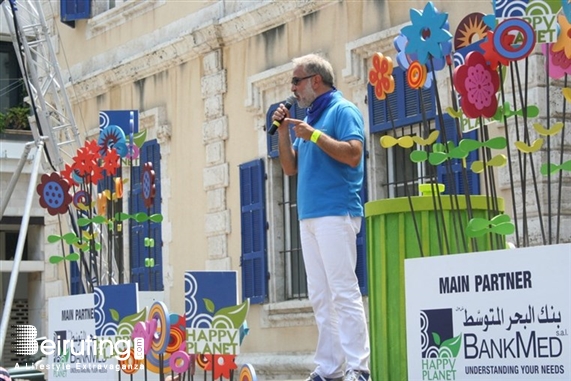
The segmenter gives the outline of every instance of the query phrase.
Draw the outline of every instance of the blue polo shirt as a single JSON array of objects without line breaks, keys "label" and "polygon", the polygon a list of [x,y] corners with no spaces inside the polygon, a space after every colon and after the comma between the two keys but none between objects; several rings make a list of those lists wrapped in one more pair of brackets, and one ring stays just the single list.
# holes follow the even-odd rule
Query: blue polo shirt
[{"label": "blue polo shirt", "polygon": [[[297,191],[298,213],[299,219],[313,218],[328,216],[363,216],[363,209],[359,193],[362,186],[364,170],[364,161],[362,156],[359,165],[354,168],[332,158],[311,141],[296,138],[292,147],[297,151],[298,181]],[[335,91],[329,104],[312,126],[338,141],[360,140],[364,145],[364,124],[361,112],[355,105],[345,99],[339,91]]]}]

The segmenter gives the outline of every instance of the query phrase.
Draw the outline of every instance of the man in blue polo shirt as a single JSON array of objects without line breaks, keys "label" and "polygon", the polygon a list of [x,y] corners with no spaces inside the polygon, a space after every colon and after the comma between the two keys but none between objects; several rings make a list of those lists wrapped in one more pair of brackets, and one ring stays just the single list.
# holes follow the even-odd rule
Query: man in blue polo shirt
[{"label": "man in blue polo shirt", "polygon": [[[362,185],[364,170],[364,130],[362,114],[355,105],[343,98],[342,94],[334,87],[334,74],[330,63],[319,55],[311,54],[293,60],[292,90],[300,108],[308,108],[305,120],[291,119],[288,109],[281,104],[272,115],[274,120],[282,121],[278,129],[280,162],[286,175],[298,175],[297,199],[302,249],[306,269],[309,298],[313,308],[319,333],[315,357],[316,368],[307,381],[327,381],[344,379],[344,381],[367,381],[369,377],[369,340],[365,313],[355,271],[357,255],[356,248],[356,235],[360,232],[363,210],[359,194]],[[296,138],[292,145],[289,128],[292,124]]]}]

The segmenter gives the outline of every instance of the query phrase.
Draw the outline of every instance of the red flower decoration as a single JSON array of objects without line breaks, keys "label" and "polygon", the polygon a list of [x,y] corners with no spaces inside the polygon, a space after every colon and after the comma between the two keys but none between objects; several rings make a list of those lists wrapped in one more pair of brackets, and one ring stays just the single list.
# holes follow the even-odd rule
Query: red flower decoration
[{"label": "red flower decoration", "polygon": [[115,175],[116,172],[120,165],[120,156],[119,156],[114,148],[108,148],[102,160],[103,160],[102,166],[105,171],[106,171],[108,175]]},{"label": "red flower decoration", "polygon": [[499,74],[488,66],[484,57],[479,51],[473,51],[467,55],[465,64],[456,68],[454,72],[454,85],[461,97],[461,106],[466,116],[470,118],[486,117],[491,118],[496,112],[498,103],[495,95],[499,88]]},{"label": "red flower decoration", "polygon": [[213,371],[213,379],[216,379],[222,376],[227,379],[230,379],[230,371],[237,368],[237,366],[235,363],[235,355],[210,355],[206,354],[201,356],[205,358],[206,362],[204,368],[205,371]]},{"label": "red flower decoration", "polygon": [[92,141],[88,142],[86,141],[83,148],[78,149],[76,156],[73,158],[74,162],[72,166],[73,170],[71,173],[71,177],[77,176],[94,184],[97,184],[103,177],[102,173],[103,169],[99,166],[100,154],[99,152],[100,148],[96,141]]},{"label": "red flower decoration", "polygon": [[142,184],[142,192],[144,203],[147,208],[151,208],[153,204],[156,191],[155,182],[155,171],[153,170],[153,166],[152,162],[148,162],[143,165]]},{"label": "red flower decoration", "polygon": [[47,209],[50,215],[65,214],[67,211],[68,206],[72,201],[72,197],[69,193],[69,185],[65,179],[61,177],[58,173],[54,172],[55,173],[41,175],[41,183],[37,186],[36,190],[40,197],[39,203],[42,207]]},{"label": "red flower decoration", "polygon": [[74,169],[71,165],[67,164],[65,164],[65,168],[60,172],[61,177],[62,177],[67,181],[70,186],[78,186],[81,181],[81,179],[75,172],[74,174]]},{"label": "red flower decoration", "polygon": [[393,63],[391,57],[386,57],[380,53],[375,53],[373,56],[373,67],[369,72],[369,81],[374,88],[375,96],[380,100],[384,100],[387,94],[394,92],[395,86],[394,79],[392,75],[393,67]]},{"label": "red flower decoration", "polygon": [[[490,66],[493,70],[496,70],[499,64],[506,66],[509,64],[509,60],[505,57],[499,54],[495,47],[494,42],[494,31],[487,31],[487,38],[482,42],[481,42],[480,46],[484,51],[484,55],[485,59],[489,62]],[[515,39],[515,36],[511,35],[507,35],[503,37],[505,39],[504,42],[505,45],[511,45]]]}]

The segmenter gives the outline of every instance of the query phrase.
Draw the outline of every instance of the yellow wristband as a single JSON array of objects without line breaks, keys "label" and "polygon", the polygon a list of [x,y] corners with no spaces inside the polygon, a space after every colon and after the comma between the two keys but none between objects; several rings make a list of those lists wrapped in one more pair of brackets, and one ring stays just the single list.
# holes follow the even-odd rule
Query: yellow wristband
[{"label": "yellow wristband", "polygon": [[322,134],[322,132],[321,131],[316,129],[312,134],[310,139],[313,143],[317,143],[317,141]]}]

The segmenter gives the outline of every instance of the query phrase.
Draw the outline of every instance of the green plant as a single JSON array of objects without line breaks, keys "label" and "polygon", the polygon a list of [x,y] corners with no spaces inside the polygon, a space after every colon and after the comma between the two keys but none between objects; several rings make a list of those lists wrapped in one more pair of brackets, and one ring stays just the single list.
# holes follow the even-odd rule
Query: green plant
[{"label": "green plant", "polygon": [[30,127],[28,117],[30,113],[30,108],[27,106],[17,106],[8,109],[5,113],[0,113],[0,133],[7,129],[20,130],[30,130]]}]

